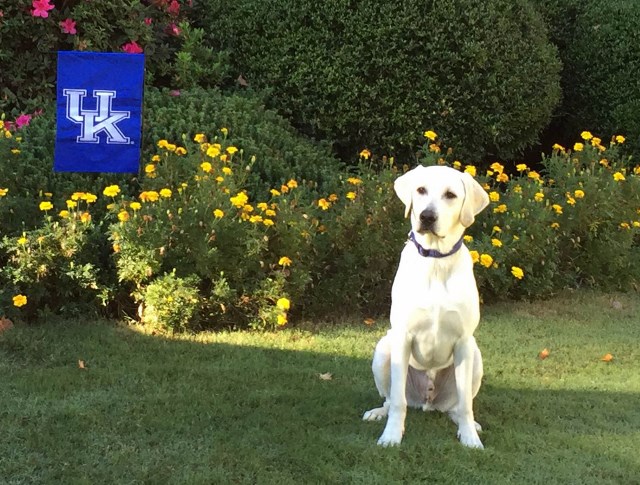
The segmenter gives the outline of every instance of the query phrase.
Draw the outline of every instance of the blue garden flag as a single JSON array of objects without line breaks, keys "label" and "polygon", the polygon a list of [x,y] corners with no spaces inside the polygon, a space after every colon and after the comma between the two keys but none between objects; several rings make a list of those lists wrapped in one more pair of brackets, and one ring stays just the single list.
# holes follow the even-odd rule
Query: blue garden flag
[{"label": "blue garden flag", "polygon": [[144,54],[79,52],[75,51],[59,51],[58,56],[57,91],[57,129],[54,164],[54,171],[73,172],[138,172],[140,155],[144,67]]}]

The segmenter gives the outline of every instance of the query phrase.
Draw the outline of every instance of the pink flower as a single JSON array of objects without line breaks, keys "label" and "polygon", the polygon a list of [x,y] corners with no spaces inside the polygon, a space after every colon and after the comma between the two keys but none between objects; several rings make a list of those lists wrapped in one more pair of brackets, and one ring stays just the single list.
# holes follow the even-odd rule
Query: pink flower
[{"label": "pink flower", "polygon": [[54,9],[54,5],[50,5],[50,0],[33,0],[32,3],[33,10],[31,12],[31,16],[38,17],[47,18],[49,15],[48,11]]},{"label": "pink flower", "polygon": [[21,128],[24,126],[28,126],[31,120],[32,116],[28,114],[23,114],[19,116],[15,119],[15,124],[17,128]]},{"label": "pink flower", "polygon": [[153,19],[151,18],[145,18],[144,21],[145,25],[151,25],[153,21]]},{"label": "pink flower", "polygon": [[181,30],[175,23],[171,23],[165,28],[165,32],[170,35],[176,36],[177,37],[181,34]]},{"label": "pink flower", "polygon": [[180,90],[171,90],[169,93],[170,96],[172,96],[176,97],[181,95],[181,94]]},{"label": "pink flower", "polygon": [[67,34],[74,35],[77,33],[76,28],[76,22],[69,18],[59,23],[63,33]]},{"label": "pink flower", "polygon": [[176,0],[172,0],[167,10],[168,13],[173,16],[178,16],[180,11],[180,5],[178,1]]},{"label": "pink flower", "polygon": [[136,41],[132,41],[122,46],[122,50],[127,53],[134,54],[138,54],[143,52],[142,46],[138,45]]}]

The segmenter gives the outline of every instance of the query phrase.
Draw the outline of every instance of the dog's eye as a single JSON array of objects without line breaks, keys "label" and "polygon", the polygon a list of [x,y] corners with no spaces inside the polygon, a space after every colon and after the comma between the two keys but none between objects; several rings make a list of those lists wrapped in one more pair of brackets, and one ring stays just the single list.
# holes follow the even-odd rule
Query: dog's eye
[{"label": "dog's eye", "polygon": [[453,199],[457,198],[457,195],[454,193],[450,191],[446,191],[448,192],[445,192],[444,197],[447,199]]},{"label": "dog's eye", "polygon": [[423,195],[427,193],[427,191],[425,187],[419,187],[417,190],[418,194]]}]

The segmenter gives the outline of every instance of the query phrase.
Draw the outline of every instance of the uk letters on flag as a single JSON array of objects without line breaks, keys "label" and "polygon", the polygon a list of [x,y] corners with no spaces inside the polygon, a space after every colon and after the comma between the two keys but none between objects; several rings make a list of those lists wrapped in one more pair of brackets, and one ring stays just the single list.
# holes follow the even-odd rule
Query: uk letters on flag
[{"label": "uk letters on flag", "polygon": [[58,55],[57,100],[57,127],[54,164],[54,171],[71,172],[138,172],[140,155],[144,72],[144,54],[79,52],[75,51],[60,51]]}]

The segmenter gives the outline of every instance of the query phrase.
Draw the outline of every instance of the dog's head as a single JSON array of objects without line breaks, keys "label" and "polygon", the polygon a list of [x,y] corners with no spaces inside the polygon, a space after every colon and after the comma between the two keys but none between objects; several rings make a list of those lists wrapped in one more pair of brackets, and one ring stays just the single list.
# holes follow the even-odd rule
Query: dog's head
[{"label": "dog's head", "polygon": [[397,195],[405,205],[405,217],[411,216],[412,229],[415,233],[434,236],[441,239],[451,235],[460,236],[466,227],[470,226],[474,221],[476,215],[484,209],[489,203],[488,195],[482,187],[470,174],[458,171],[452,168],[443,166],[418,166],[396,179],[394,186]]}]

